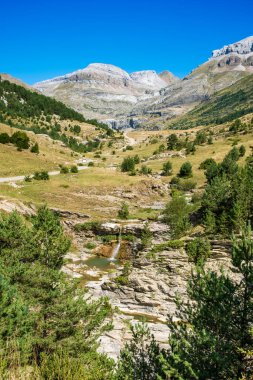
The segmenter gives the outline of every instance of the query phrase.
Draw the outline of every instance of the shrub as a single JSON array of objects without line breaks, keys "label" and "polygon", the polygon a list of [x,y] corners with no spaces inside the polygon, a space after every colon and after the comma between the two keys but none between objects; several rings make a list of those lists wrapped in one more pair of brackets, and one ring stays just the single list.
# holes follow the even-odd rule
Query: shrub
[{"label": "shrub", "polygon": [[203,131],[198,131],[196,135],[195,141],[194,141],[196,145],[201,145],[205,143],[206,143],[207,139],[206,133]]},{"label": "shrub", "polygon": [[179,181],[179,182],[177,186],[177,189],[183,191],[190,191],[196,188],[197,183],[195,181],[191,180],[183,180]]},{"label": "shrub", "polygon": [[12,143],[16,145],[18,147],[16,148],[24,149],[28,149],[29,147],[29,142],[30,140],[26,133],[21,131],[17,131],[11,136],[10,141]]},{"label": "shrub", "polygon": [[187,161],[188,162],[183,163],[180,169],[179,173],[179,177],[185,177],[185,178],[193,176],[192,175],[192,167],[191,163]]},{"label": "shrub", "polygon": [[137,155],[136,155],[133,157],[135,164],[139,164],[140,162],[140,157]]},{"label": "shrub", "polygon": [[133,147],[130,145],[128,145],[124,148],[127,150],[133,150]]},{"label": "shrub", "polygon": [[141,169],[140,170],[140,174],[147,175],[152,173],[152,169],[145,165],[142,165]]},{"label": "shrub", "polygon": [[121,171],[124,172],[130,172],[135,170],[135,165],[136,163],[134,157],[126,157],[121,164]]},{"label": "shrub", "polygon": [[60,169],[60,173],[62,174],[66,174],[69,173],[69,168],[65,166],[62,166]]},{"label": "shrub", "polygon": [[208,158],[202,162],[199,167],[199,169],[205,170],[209,168],[208,167],[216,163],[214,159],[210,158]]},{"label": "shrub", "polygon": [[172,163],[169,161],[167,161],[167,162],[163,164],[163,168],[162,173],[163,176],[167,176],[171,175],[172,171]]},{"label": "shrub", "polygon": [[75,134],[79,134],[81,131],[81,127],[78,125],[74,125],[73,130],[73,131]]},{"label": "shrub", "polygon": [[194,154],[196,150],[195,143],[193,142],[187,142],[185,146],[187,156],[189,154]]},{"label": "shrub", "polygon": [[239,151],[240,157],[243,157],[245,155],[246,151],[246,149],[244,145],[242,145],[239,147]]},{"label": "shrub", "polygon": [[189,217],[191,210],[191,206],[187,204],[186,199],[181,196],[176,196],[167,204],[163,214],[163,218],[165,222],[169,225],[171,229],[171,233],[172,237],[177,238],[182,237],[189,229],[191,225]]},{"label": "shrub", "polygon": [[171,240],[165,243],[158,244],[156,245],[152,248],[151,253],[158,253],[163,251],[164,250],[180,249],[181,248],[184,246],[184,242],[181,240]]},{"label": "shrub", "polygon": [[121,207],[119,211],[118,212],[118,217],[122,219],[128,219],[129,215],[129,209],[128,205],[124,202],[123,202]]},{"label": "shrub", "polygon": [[77,232],[86,231],[90,231],[96,232],[101,225],[101,222],[97,221],[92,221],[90,222],[78,223],[74,225],[74,230]]},{"label": "shrub", "polygon": [[168,136],[167,141],[167,149],[170,150],[179,150],[181,147],[181,143],[179,139],[176,134],[172,134]]},{"label": "shrub", "polygon": [[94,167],[94,162],[90,161],[88,164],[88,167]]},{"label": "shrub", "polygon": [[31,150],[30,150],[32,153],[39,154],[39,146],[37,142],[31,147]]},{"label": "shrub", "polygon": [[71,166],[70,172],[73,173],[78,173],[78,167],[76,165],[72,165],[74,166]]},{"label": "shrub", "polygon": [[177,187],[178,183],[179,185],[180,179],[178,177],[174,176],[174,178],[173,176],[170,182],[170,185],[173,187]]},{"label": "shrub", "polygon": [[91,250],[95,248],[96,246],[96,244],[92,242],[88,242],[85,246],[87,249]]},{"label": "shrub", "polygon": [[10,141],[10,136],[6,133],[1,133],[0,136],[0,143],[3,144],[8,144]]},{"label": "shrub", "polygon": [[36,180],[49,180],[49,175],[47,171],[42,171],[40,172],[35,172],[33,178]]},{"label": "shrub", "polygon": [[209,256],[210,256],[211,248],[210,243],[207,239],[199,237],[193,240],[188,242],[186,246],[186,251],[188,255],[190,261],[194,262],[195,264],[199,264],[204,263]]},{"label": "shrub", "polygon": [[152,237],[153,236],[152,233],[149,228],[148,223],[145,223],[144,229],[142,230],[141,235],[141,242],[143,246],[144,247],[148,246],[151,243]]}]

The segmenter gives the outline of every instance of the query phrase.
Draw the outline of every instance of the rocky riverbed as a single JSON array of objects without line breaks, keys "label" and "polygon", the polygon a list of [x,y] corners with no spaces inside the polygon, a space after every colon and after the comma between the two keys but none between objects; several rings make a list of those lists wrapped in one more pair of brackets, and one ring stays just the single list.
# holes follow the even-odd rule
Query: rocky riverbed
[{"label": "rocky riverbed", "polygon": [[[116,359],[123,344],[130,338],[129,323],[135,323],[144,319],[149,326],[157,341],[163,346],[167,346],[168,336],[170,330],[167,324],[167,315],[174,316],[176,308],[174,300],[178,294],[183,300],[187,298],[186,288],[193,266],[188,260],[188,256],[183,248],[175,249],[170,248],[162,249],[154,254],[150,254],[150,247],[169,241],[169,228],[161,222],[149,222],[149,228],[152,233],[152,239],[145,249],[140,250],[140,238],[146,223],[138,221],[130,221],[123,223],[113,221],[101,225],[95,234],[88,230],[75,235],[75,240],[79,248],[76,252],[68,256],[69,262],[64,269],[67,273],[82,279],[82,284],[88,288],[87,298],[92,299],[102,296],[107,296],[115,310],[113,321],[114,329],[102,336],[99,349]],[[210,269],[218,270],[221,266],[228,270],[232,269],[229,258],[230,244],[225,242],[212,241],[212,254],[207,264]],[[136,238],[134,242],[123,242],[117,262],[109,262],[109,257],[117,241],[113,241],[106,244],[99,242],[99,236],[104,234],[115,235],[120,234],[118,233],[132,235]],[[124,264],[131,262],[131,269],[123,281],[117,281],[118,277],[124,272]],[[97,256],[101,253],[103,257],[94,256],[91,251],[84,247],[88,240],[97,243],[93,251]]]}]

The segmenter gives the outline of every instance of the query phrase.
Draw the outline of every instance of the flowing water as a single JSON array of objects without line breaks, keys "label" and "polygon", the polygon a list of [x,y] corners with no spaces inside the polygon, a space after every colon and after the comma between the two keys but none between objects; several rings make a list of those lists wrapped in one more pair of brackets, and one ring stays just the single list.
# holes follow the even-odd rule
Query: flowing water
[{"label": "flowing water", "polygon": [[109,261],[113,262],[117,260],[116,259],[120,250],[121,244],[121,227],[120,230],[118,240],[118,242],[114,249],[113,249],[111,257],[110,256]]}]

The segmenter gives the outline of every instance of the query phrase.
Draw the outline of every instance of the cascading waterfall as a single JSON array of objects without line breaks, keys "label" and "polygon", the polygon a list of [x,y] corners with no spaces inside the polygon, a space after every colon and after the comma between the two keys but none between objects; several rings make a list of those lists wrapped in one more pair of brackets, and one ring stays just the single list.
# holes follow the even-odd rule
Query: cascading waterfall
[{"label": "cascading waterfall", "polygon": [[121,245],[121,227],[120,227],[118,239],[118,243],[117,244],[114,248],[112,252],[112,254],[110,258],[109,257],[109,261],[115,261],[118,255]]}]

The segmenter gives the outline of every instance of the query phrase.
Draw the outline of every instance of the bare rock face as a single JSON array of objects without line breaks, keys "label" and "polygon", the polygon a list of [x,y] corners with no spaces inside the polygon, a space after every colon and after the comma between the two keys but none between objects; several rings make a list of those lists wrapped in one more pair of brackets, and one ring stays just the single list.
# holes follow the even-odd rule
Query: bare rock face
[{"label": "bare rock face", "polygon": [[217,58],[225,55],[229,55],[235,53],[239,55],[242,55],[253,54],[253,36],[251,36],[240,41],[223,47],[223,48],[218,50],[214,50],[212,54],[212,58]]},{"label": "bare rock face", "polygon": [[181,80],[166,70],[159,74],[152,70],[134,72],[130,74],[123,70],[113,65],[98,63],[91,64],[85,68],[66,75],[35,84],[34,87],[46,95],[54,97],[70,106],[88,118],[96,118],[108,124],[113,128],[136,128],[145,125],[152,129],[161,125],[165,122],[190,110],[202,101],[207,99],[216,92],[225,88],[253,72],[253,36],[213,51],[211,58],[194,70]]},{"label": "bare rock face", "polygon": [[[34,87],[46,95],[51,96],[66,103],[89,118],[95,118],[104,119],[128,115],[133,107],[138,101],[152,97],[162,88],[167,86],[167,81],[162,79],[155,71],[141,71],[130,74],[120,68],[110,64],[94,63],[81,70],[45,81],[35,84]],[[176,81],[176,77],[171,74],[171,81]]]},{"label": "bare rock face", "polygon": [[[137,115],[149,115],[154,116],[160,114],[160,121],[165,121],[188,111],[202,101],[206,100],[216,92],[230,86],[237,81],[250,74],[253,73],[253,37],[249,37],[241,41],[227,46],[221,49],[213,51],[212,56],[208,61],[198,67],[183,79],[179,81],[171,83],[166,87],[159,91],[159,95],[149,99],[145,99],[137,103],[132,110],[132,114]],[[164,77],[163,72],[159,77]]]}]

